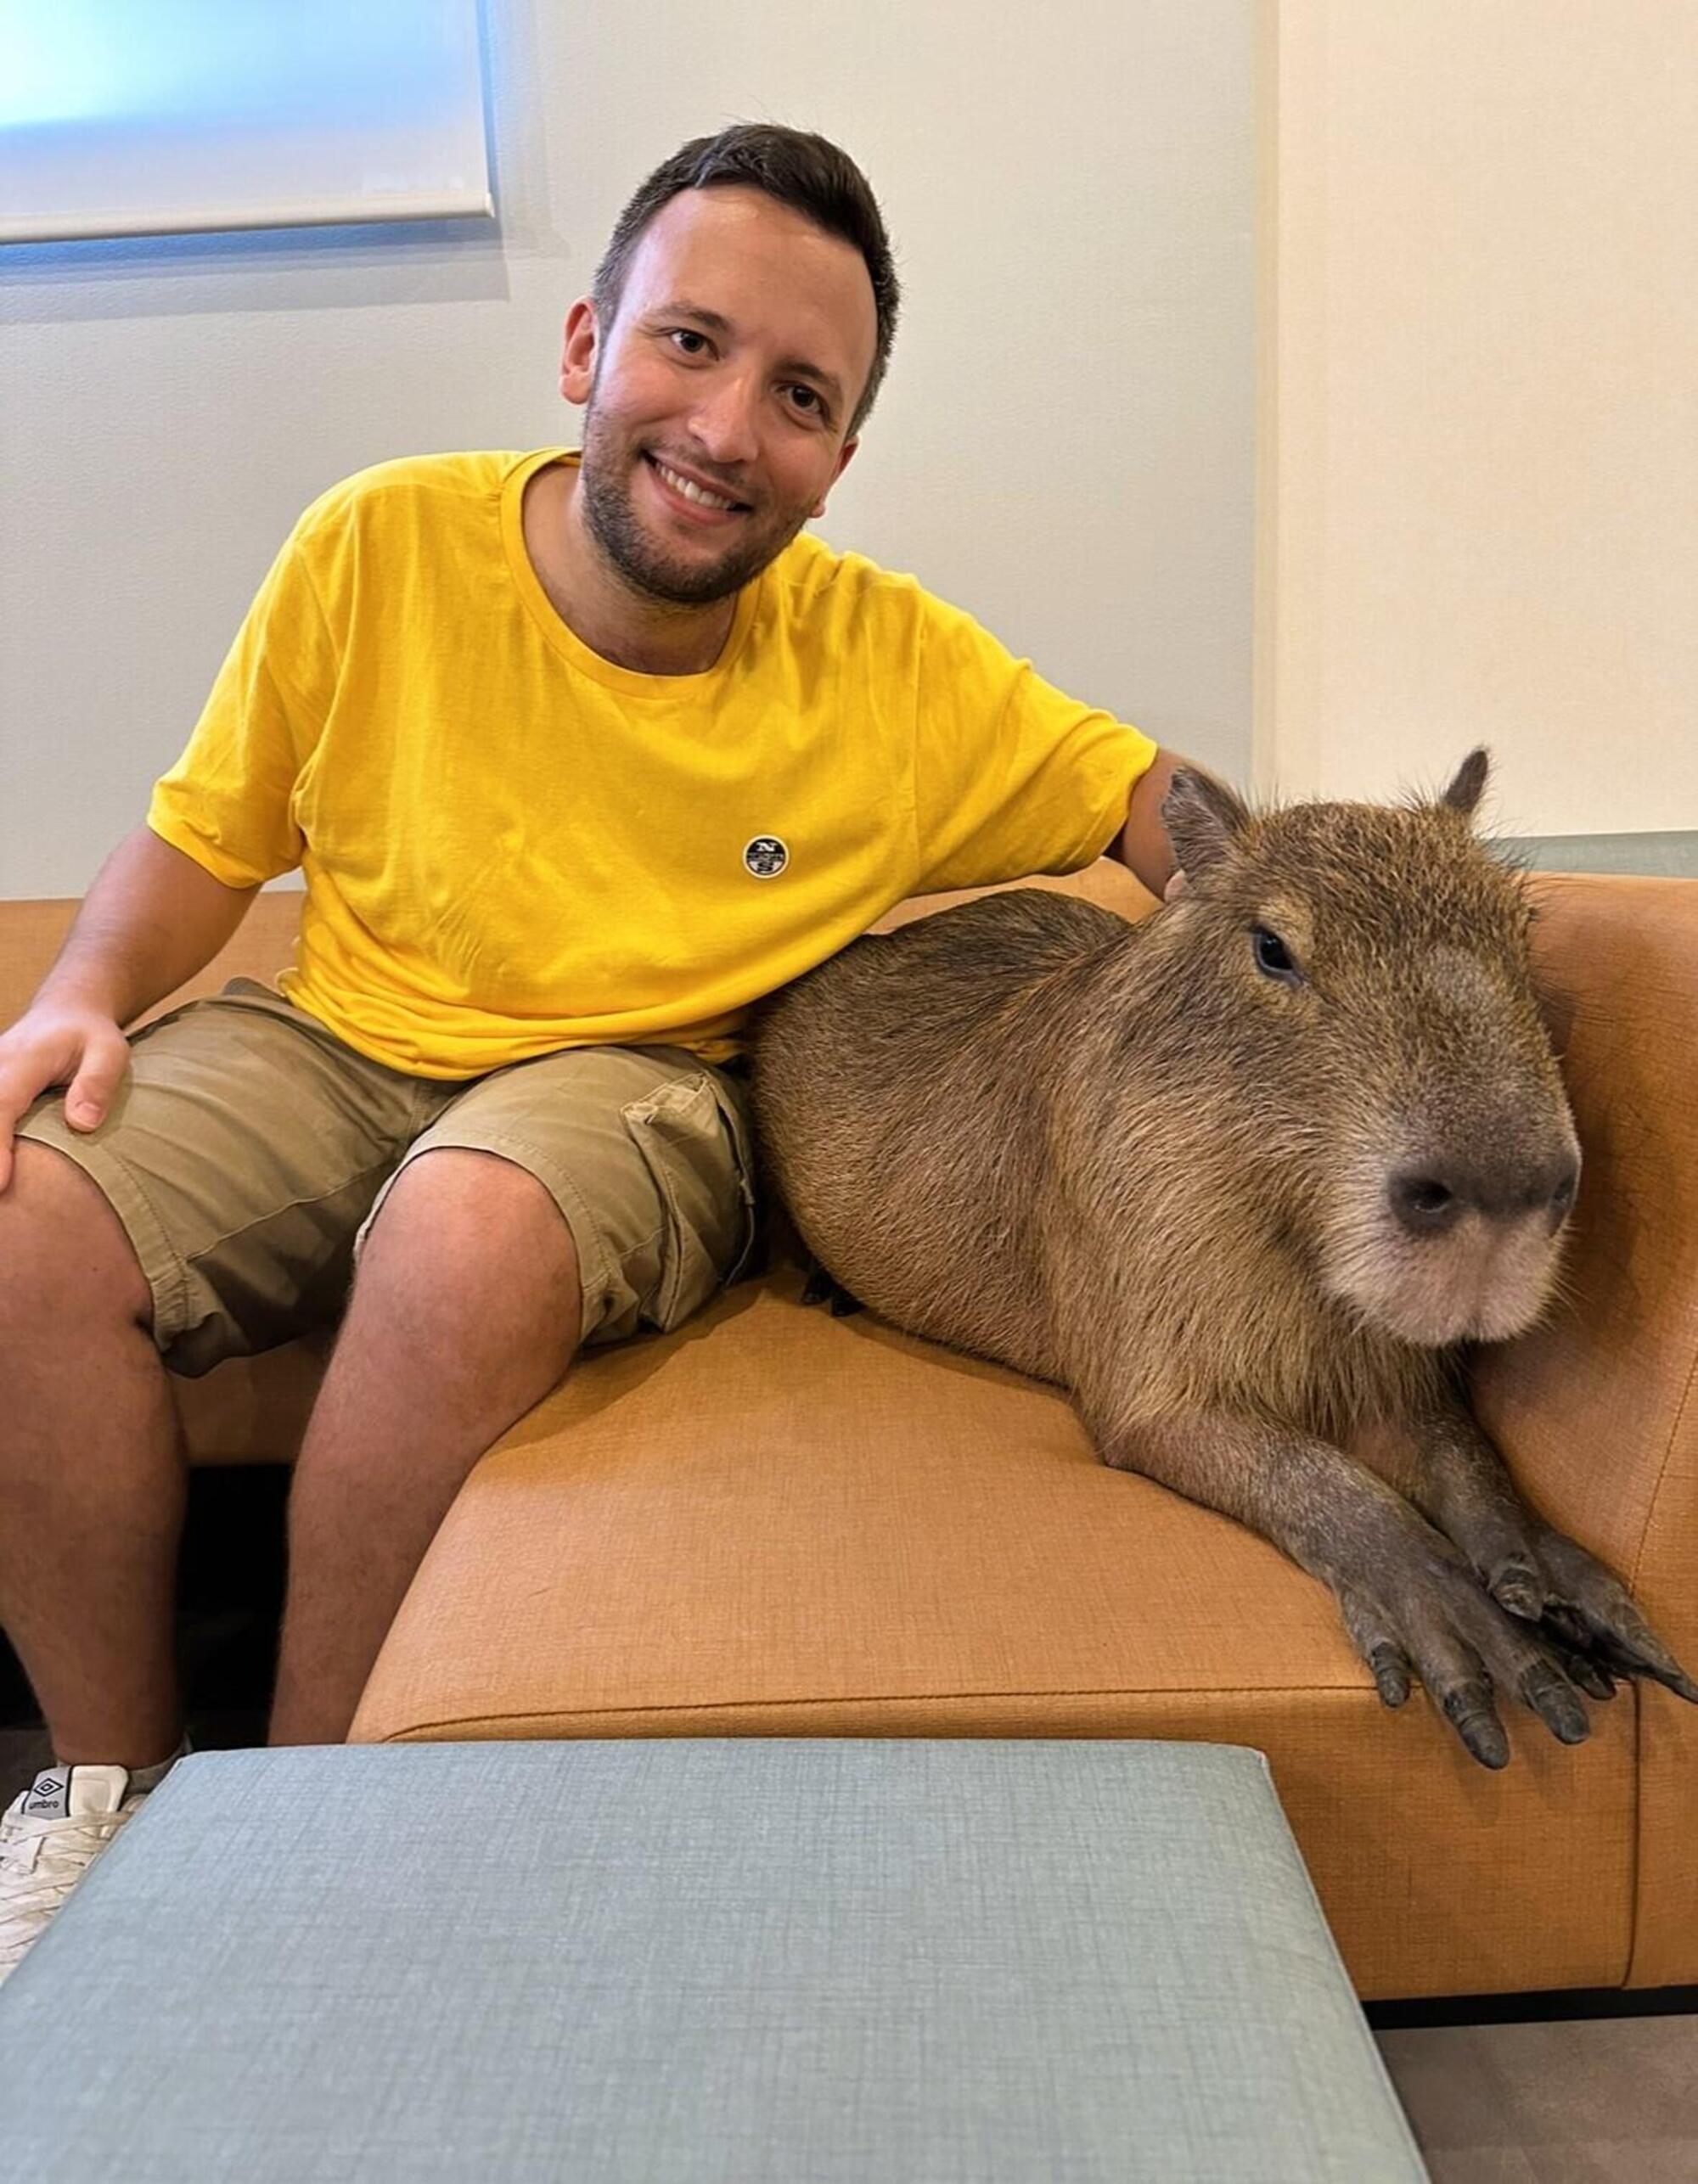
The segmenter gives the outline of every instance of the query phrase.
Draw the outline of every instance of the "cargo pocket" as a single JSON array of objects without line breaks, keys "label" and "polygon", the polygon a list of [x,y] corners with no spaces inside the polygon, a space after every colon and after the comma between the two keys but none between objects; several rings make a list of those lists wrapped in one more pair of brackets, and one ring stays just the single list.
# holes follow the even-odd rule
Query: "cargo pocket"
[{"label": "cargo pocket", "polygon": [[661,1332],[671,1331],[741,1273],[753,1250],[756,1227],[747,1125],[731,1093],[712,1075],[705,1072],[668,1080],[649,1094],[621,1108],[621,1119],[650,1176],[661,1209],[661,1265],[653,1294],[641,1302],[640,1318]]}]

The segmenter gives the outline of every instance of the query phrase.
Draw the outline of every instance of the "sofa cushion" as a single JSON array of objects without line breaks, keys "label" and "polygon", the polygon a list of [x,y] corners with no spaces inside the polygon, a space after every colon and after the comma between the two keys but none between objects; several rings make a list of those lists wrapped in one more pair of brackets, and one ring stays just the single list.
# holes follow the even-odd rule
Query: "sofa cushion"
[{"label": "sofa cushion", "polygon": [[1619,1984],[1630,1945],[1634,1695],[1595,1708],[1593,1739],[1570,1749],[1515,1709],[1512,1766],[1492,1776],[1470,1761],[1421,1696],[1389,1714],[1341,1632],[1330,1594],[1262,1539],[1140,1479],[1102,1467],[1060,1391],[856,1317],[801,1305],[798,1269],[735,1288],[679,1332],[586,1358],[472,1473],[417,1575],[370,1679],[352,1731],[354,1741],[676,1735],[1141,1737],[1250,1744],[1263,1749],[1358,1987],[1377,1996]]}]

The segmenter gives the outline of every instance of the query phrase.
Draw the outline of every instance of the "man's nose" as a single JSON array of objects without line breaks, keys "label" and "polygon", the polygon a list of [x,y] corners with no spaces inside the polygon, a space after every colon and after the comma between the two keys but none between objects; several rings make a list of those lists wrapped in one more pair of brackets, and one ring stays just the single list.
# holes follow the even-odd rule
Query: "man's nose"
[{"label": "man's nose", "polygon": [[728,373],[716,378],[712,385],[704,389],[689,418],[690,429],[708,459],[727,466],[753,461],[758,452],[758,393],[747,375]]}]

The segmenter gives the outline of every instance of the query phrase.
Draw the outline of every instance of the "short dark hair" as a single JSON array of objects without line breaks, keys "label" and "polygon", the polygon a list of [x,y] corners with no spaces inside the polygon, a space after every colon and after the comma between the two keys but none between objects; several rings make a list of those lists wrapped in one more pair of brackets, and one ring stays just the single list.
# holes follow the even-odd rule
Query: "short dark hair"
[{"label": "short dark hair", "polygon": [[824,137],[774,124],[737,123],[715,135],[690,140],[647,177],[622,210],[592,284],[592,300],[599,314],[610,324],[616,314],[632,252],[647,225],[665,204],[684,189],[731,185],[755,188],[804,215],[822,230],[852,244],[861,253],[872,284],[877,324],[874,359],[846,437],[857,432],[871,408],[887,367],[899,306],[899,286],[883,217],[865,175],[848,155]]}]

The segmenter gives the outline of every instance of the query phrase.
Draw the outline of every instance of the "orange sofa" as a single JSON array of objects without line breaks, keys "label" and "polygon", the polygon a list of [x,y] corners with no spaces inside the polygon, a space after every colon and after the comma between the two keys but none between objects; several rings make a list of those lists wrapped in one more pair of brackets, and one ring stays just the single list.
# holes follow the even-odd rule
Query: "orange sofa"
[{"label": "orange sofa", "polygon": [[[1648,1685],[1594,1707],[1592,1739],[1566,1749],[1511,1701],[1512,1766],[1495,1776],[1472,1764],[1420,1696],[1396,1715],[1383,1710],[1324,1588],[1235,1524],[1098,1463],[1065,1399],[1051,1389],[898,1333],[864,1315],[839,1321],[800,1303],[801,1272],[783,1255],[672,1337],[642,1339],[587,1358],[475,1468],[424,1562],[372,1675],[352,1732],[354,1741],[699,1735],[1133,1737],[1237,1742],[1263,1749],[1347,1964],[1363,1998],[1698,1982],[1698,1710]],[[1575,1300],[1546,1326],[1493,1354],[1479,1378],[1479,1408],[1534,1503],[1618,1570],[1689,1668],[1698,1653],[1698,882],[1543,876],[1538,949],[1576,1005],[1564,1063],[1586,1156],[1571,1247]],[[177,1384],[195,1460],[289,1460],[310,1405],[328,1336]],[[0,1021],[22,1008],[71,918],[70,903],[0,904]],[[270,977],[290,954],[295,901],[262,895],[228,950],[188,992],[239,974]],[[1151,899],[1107,862],[1061,884],[1139,916]],[[890,922],[940,907],[954,896],[903,906]]]}]

